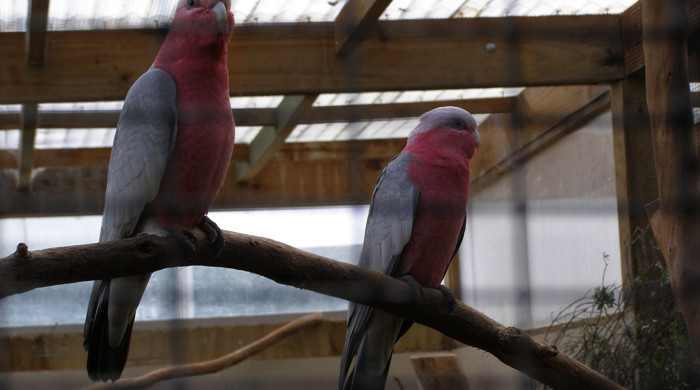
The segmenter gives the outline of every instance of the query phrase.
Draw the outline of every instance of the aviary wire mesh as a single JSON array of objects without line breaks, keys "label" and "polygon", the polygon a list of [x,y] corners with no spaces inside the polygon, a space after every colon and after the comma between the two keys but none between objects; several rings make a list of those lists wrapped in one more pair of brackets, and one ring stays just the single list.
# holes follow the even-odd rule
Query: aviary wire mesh
[{"label": "aviary wire mesh", "polygon": [[[576,336],[609,337],[612,344],[622,333],[638,331],[625,316],[622,284],[635,282],[627,265],[633,255],[644,253],[651,269],[661,258],[648,230],[635,230],[629,240],[620,239],[620,205],[631,200],[621,199],[620,138],[613,129],[620,117],[616,110],[622,81],[613,80],[596,85],[369,91],[353,92],[361,83],[357,60],[372,62],[372,58],[350,57],[343,64],[345,93],[320,93],[313,104],[314,108],[346,106],[349,112],[344,119],[325,123],[298,123],[285,142],[290,143],[368,142],[404,138],[417,123],[417,116],[363,120],[352,106],[512,98],[518,105],[506,112],[484,112],[474,116],[492,144],[484,143],[478,153],[501,156],[496,163],[474,175],[468,208],[467,232],[453,270],[456,292],[460,299],[502,323],[530,330],[539,337],[551,337],[576,352]],[[216,326],[287,318],[290,313],[345,310],[346,301],[278,285],[260,276],[237,271],[189,267],[155,273],[137,314],[137,322],[148,322],[141,329],[177,329],[162,347],[175,361],[188,360],[183,354],[198,340],[186,335],[188,329]],[[357,262],[368,207],[355,204],[345,207],[218,211],[211,213],[222,229],[267,236],[340,261]],[[393,0],[378,20],[432,19],[621,14],[636,2],[631,0],[565,1],[561,0]],[[18,339],[39,332],[49,334],[79,332],[91,286],[86,283],[42,289],[0,300],[0,339],[15,347]],[[177,0],[147,1],[52,0],[49,7],[48,31],[152,29],[169,25]],[[232,374],[159,384],[158,388],[192,389],[206,387],[274,388],[287,385],[321,388],[335,385],[337,350],[318,356],[300,351],[291,359],[249,363]],[[100,219],[95,216],[0,218],[0,250],[8,255],[20,241],[29,242],[30,250],[97,241]],[[347,1],[315,1],[238,0],[231,5],[237,25],[333,22]],[[61,349],[36,345],[36,356],[15,354],[10,349],[0,361],[12,369],[0,373],[0,389],[16,389],[50,383],[61,389],[87,384],[85,374],[66,362],[67,371],[33,376],[21,366],[35,366],[34,359],[49,359]],[[35,150],[68,154],[110,148],[115,127],[42,127],[41,121],[36,130]],[[0,104],[0,188],[14,188],[19,175],[12,167],[21,146],[22,130],[15,125],[22,104]],[[683,345],[662,346],[665,383],[683,390],[700,382],[691,372],[698,364]],[[523,375],[498,371],[498,362],[489,361],[467,373],[471,385],[481,389],[529,389],[542,387]],[[42,102],[38,106],[39,114],[70,113],[114,113],[121,109],[122,101]],[[25,33],[27,21],[28,0],[1,0],[0,5],[0,34]],[[395,358],[396,371],[390,371],[386,389],[416,389],[405,352]],[[281,96],[231,96],[232,109],[275,109],[285,97]],[[361,177],[366,167],[382,160],[365,157],[365,150],[349,148],[344,176]],[[502,64],[511,80],[524,80],[523,53],[512,51]],[[265,125],[237,125],[236,143],[250,145]],[[650,388],[640,380],[656,374],[645,360],[642,373],[628,378],[614,377],[630,388]],[[680,338],[684,330],[675,322],[668,322],[651,337],[669,341],[668,330]],[[644,176],[654,176],[653,160],[642,154],[626,156],[632,166],[649,164]],[[587,320],[601,318],[615,318],[615,329],[597,328],[591,334]],[[142,355],[141,360],[126,370],[125,378],[155,364]],[[634,359],[643,360],[638,349],[620,357],[632,363],[623,369],[634,373]],[[580,359],[593,359],[601,371],[608,369],[600,354],[582,355]],[[21,195],[14,190],[0,194],[0,201],[9,202]],[[522,45],[521,36],[509,34],[505,45]],[[459,352],[463,363],[481,356],[475,352]],[[700,83],[693,82],[689,86],[696,106]],[[571,99],[588,102],[573,109],[566,103]],[[328,368],[328,372],[313,374],[310,367]],[[662,277],[659,296],[669,292]],[[700,108],[692,108],[697,130]],[[597,339],[593,348],[605,348],[607,342]],[[474,53],[473,61],[493,49],[486,46],[483,53]],[[672,309],[665,314],[670,321],[677,320]],[[361,193],[360,184],[348,192]],[[677,350],[683,360],[672,360]]]}]

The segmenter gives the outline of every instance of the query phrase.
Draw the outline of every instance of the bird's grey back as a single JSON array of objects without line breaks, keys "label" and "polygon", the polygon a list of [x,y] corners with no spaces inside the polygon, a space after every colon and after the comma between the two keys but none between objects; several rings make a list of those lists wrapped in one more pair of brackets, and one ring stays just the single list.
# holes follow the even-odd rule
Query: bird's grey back
[{"label": "bird's grey back", "polygon": [[120,117],[110,158],[108,179],[100,238],[100,242],[124,238],[131,236],[145,206],[155,198],[170,154],[176,138],[177,116],[175,84],[171,76],[159,69],[150,69],[135,82],[128,92]]}]

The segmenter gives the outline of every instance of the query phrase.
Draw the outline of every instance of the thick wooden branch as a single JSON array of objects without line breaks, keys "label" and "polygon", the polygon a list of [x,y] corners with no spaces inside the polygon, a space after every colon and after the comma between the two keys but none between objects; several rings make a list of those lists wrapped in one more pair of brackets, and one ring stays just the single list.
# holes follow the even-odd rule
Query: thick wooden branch
[{"label": "thick wooden branch", "polygon": [[687,51],[688,23],[687,4],[685,0],[662,1],[658,0],[643,0],[644,55],[646,68],[646,85],[647,101],[654,144],[655,165],[659,191],[659,202],[657,212],[653,207],[649,209],[654,232],[668,266],[674,296],[684,316],[690,337],[697,352],[700,356],[700,162],[690,103]]},{"label": "thick wooden branch", "polygon": [[314,313],[299,318],[285,325],[254,342],[221,357],[207,361],[162,368],[154,370],[138,377],[121,379],[111,383],[104,383],[88,386],[86,390],[143,389],[162,381],[173,379],[214,373],[239,363],[266,349],[285,338],[294,334],[304,328],[318,325],[323,319],[323,315],[319,313]]},{"label": "thick wooden branch", "polygon": [[280,283],[372,306],[433,328],[458,341],[489,352],[505,363],[556,389],[623,389],[613,382],[541,341],[531,337],[519,329],[504,326],[461,302],[455,313],[450,314],[448,306],[440,290],[423,288],[421,302],[414,302],[411,286],[404,282],[376,272],[311,254],[270,239],[224,231],[225,245],[219,256],[213,257],[206,245],[205,234],[195,229],[197,240],[197,254],[189,259],[181,255],[180,244],[172,239],[144,236],[113,242],[56,248],[31,252],[21,243],[14,254],[0,260],[0,298],[45,286],[152,272],[166,267],[198,265],[232,268],[259,274]]}]

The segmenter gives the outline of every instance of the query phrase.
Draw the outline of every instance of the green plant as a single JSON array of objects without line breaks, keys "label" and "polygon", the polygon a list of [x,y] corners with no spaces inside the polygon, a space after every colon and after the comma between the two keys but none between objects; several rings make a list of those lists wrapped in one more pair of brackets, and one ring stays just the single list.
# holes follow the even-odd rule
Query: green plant
[{"label": "green plant", "polygon": [[[603,253],[605,268],[600,286],[594,288],[582,297],[561,310],[554,318],[545,336],[547,342],[554,344],[561,350],[623,386],[629,389],[700,389],[700,362],[692,350],[683,318],[673,303],[668,272],[660,262],[653,263],[654,271],[646,274],[658,275],[658,279],[639,277],[627,285],[604,284],[609,255]],[[531,387],[539,389],[548,387],[533,382]]]}]

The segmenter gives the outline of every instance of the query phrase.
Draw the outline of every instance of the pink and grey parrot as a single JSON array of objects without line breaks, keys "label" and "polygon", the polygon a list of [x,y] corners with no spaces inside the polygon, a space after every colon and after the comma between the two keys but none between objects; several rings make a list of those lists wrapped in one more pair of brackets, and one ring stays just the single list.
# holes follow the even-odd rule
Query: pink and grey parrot
[{"label": "pink and grey parrot", "polygon": [[[359,265],[398,278],[405,279],[416,287],[422,286],[441,289],[452,307],[456,307],[455,298],[441,283],[450,261],[458,249],[465,231],[466,213],[470,176],[470,162],[479,144],[476,120],[465,110],[455,107],[440,107],[423,114],[416,128],[410,133],[406,148],[388,164],[379,177],[372,198]],[[341,364],[339,389],[384,389],[394,345],[413,323],[371,307],[350,302],[349,306],[347,330]],[[354,368],[348,375],[354,357]]]},{"label": "pink and grey parrot", "polygon": [[[222,245],[223,241],[220,230],[206,215],[226,176],[234,145],[234,124],[230,103],[227,50],[234,23],[230,0],[180,0],[166,38],[151,68],[134,83],[127,94],[119,120],[109,165],[105,204],[99,242],[122,239],[140,234],[175,235],[192,248],[190,229],[199,226],[205,230],[212,242]],[[84,328],[84,347],[88,353],[87,370],[91,380],[115,380],[120,377],[126,362],[135,313],[150,277],[146,274],[94,282]]]}]

